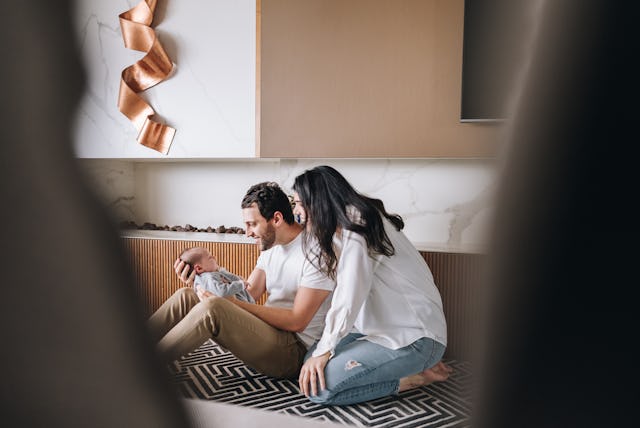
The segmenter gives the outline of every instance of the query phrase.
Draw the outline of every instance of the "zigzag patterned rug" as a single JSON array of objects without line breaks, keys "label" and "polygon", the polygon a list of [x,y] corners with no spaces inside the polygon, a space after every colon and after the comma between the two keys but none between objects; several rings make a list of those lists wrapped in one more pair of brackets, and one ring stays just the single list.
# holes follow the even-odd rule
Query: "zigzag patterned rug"
[{"label": "zigzag patterned rug", "polygon": [[204,399],[307,417],[315,420],[367,427],[388,428],[422,427],[457,428],[469,427],[471,370],[469,363],[452,360],[445,361],[456,370],[447,381],[433,384],[405,392],[396,397],[389,397],[349,406],[322,406],[310,402],[300,394],[296,382],[271,378],[258,373],[244,365],[241,361],[212,341],[208,341],[197,350],[172,365],[172,376],[181,394],[188,398]]}]

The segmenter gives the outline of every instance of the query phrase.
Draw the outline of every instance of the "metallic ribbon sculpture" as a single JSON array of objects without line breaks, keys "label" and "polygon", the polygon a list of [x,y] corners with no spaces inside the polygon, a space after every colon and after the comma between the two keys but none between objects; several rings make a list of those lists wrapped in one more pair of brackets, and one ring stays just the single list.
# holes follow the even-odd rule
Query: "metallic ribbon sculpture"
[{"label": "metallic ribbon sculpture", "polygon": [[152,22],[157,0],[143,0],[133,8],[119,15],[121,29],[125,47],[148,53],[140,60],[122,71],[118,101],[118,109],[131,120],[138,131],[137,141],[141,144],[166,155],[169,149],[175,134],[175,129],[154,120],[155,112],[152,107],[137,94],[155,85],[165,79],[172,72],[173,64],[157,38],[155,32],[150,26]]}]

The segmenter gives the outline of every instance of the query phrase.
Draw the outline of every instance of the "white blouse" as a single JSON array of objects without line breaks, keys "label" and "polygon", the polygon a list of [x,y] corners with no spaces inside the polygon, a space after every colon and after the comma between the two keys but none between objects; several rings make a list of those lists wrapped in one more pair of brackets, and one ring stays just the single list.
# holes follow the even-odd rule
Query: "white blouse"
[{"label": "white blouse", "polygon": [[446,323],[442,307],[441,297],[435,285],[431,271],[420,254],[401,231],[397,231],[388,220],[383,219],[386,232],[394,246],[395,254],[390,257],[381,255],[369,256],[364,236],[347,230],[334,234],[333,243],[338,257],[336,286],[323,333],[312,356],[318,356],[330,351],[332,356],[338,342],[350,332],[357,332],[365,335],[362,339],[393,349],[404,347],[423,337],[430,337],[446,346]]}]

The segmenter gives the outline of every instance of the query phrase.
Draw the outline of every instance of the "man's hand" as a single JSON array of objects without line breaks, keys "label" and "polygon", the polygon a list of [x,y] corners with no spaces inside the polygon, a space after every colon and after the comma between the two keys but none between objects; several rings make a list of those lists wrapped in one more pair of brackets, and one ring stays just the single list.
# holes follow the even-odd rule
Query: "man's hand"
[{"label": "man's hand", "polygon": [[311,395],[317,395],[318,391],[318,384],[321,390],[324,390],[326,386],[325,387],[324,369],[330,357],[330,353],[326,353],[317,357],[311,357],[305,362],[300,371],[299,380],[299,386],[302,393],[308,397],[311,391]]},{"label": "man's hand", "polygon": [[174,269],[176,274],[180,280],[180,281],[189,286],[193,286],[195,277],[195,270],[189,275],[190,266],[186,263],[178,258],[174,263]]}]

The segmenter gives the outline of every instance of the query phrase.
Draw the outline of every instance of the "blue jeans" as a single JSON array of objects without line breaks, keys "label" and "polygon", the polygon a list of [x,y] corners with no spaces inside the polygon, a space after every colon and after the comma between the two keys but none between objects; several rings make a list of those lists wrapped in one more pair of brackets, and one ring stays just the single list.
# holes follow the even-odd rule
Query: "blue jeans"
[{"label": "blue jeans", "polygon": [[[405,347],[394,350],[365,340],[358,340],[363,334],[351,333],[341,340],[336,347],[334,357],[329,360],[324,370],[326,389],[319,391],[318,395],[308,397],[312,402],[327,405],[345,405],[367,401],[397,393],[400,379],[407,376],[421,372],[433,366],[441,360],[445,350],[445,346],[435,340],[424,337]],[[305,357],[306,362],[315,348],[315,344],[309,350]]]}]

